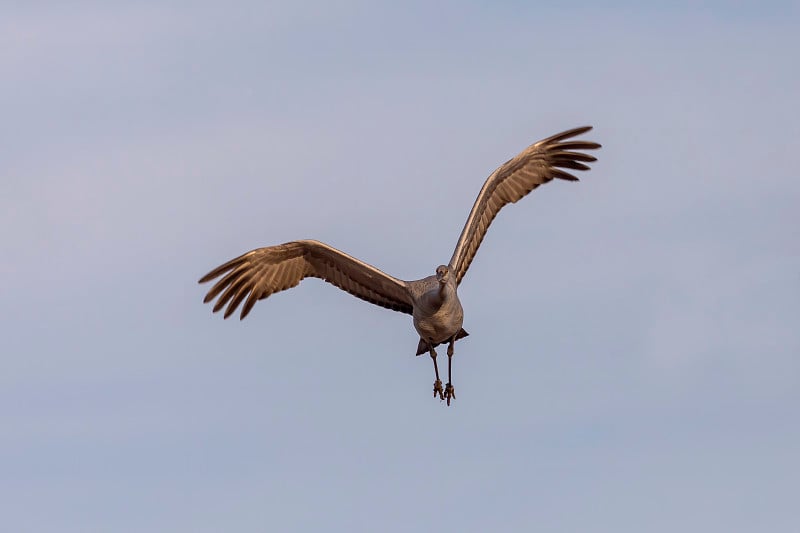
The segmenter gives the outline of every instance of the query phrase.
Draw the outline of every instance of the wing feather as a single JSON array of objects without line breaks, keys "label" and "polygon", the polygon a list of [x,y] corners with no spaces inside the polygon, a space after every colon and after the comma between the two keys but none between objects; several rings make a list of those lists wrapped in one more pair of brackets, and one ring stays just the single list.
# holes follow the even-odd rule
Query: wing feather
[{"label": "wing feather", "polygon": [[297,286],[305,277],[316,277],[327,281],[351,294],[364,300],[389,309],[411,314],[413,310],[413,302],[406,283],[326,244],[311,240],[301,240],[274,246],[255,249],[229,261],[214,269],[200,279],[198,283],[205,283],[220,277],[204,297],[204,304],[219,296],[212,310],[216,313],[225,307],[224,318],[228,318],[244,302],[240,318],[246,317],[257,301],[273,294]]},{"label": "wing feather", "polygon": [[596,157],[574,150],[591,150],[600,148],[601,144],[572,138],[592,130],[591,125],[561,132],[533,144],[495,170],[486,181],[475,202],[460,236],[450,262],[450,269],[456,273],[457,282],[460,283],[468,269],[491,223],[502,208],[509,203],[515,203],[539,186],[556,178],[571,181],[579,181],[577,177],[564,170],[565,168],[584,171],[590,168],[586,163],[596,161]]}]

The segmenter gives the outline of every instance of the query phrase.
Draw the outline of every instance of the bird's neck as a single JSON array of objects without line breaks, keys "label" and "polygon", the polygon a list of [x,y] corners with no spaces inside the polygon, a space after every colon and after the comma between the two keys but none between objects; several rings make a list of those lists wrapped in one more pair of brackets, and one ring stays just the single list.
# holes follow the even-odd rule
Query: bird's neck
[{"label": "bird's neck", "polygon": [[438,284],[438,287],[432,287],[422,295],[418,302],[421,309],[425,309],[427,313],[433,313],[437,311],[449,302],[453,300],[455,296],[455,288],[449,284]]},{"label": "bird's neck", "polygon": [[449,293],[449,284],[447,283],[440,283],[439,286],[439,290],[438,288],[437,294],[442,301],[446,300]]},{"label": "bird's neck", "polygon": [[455,286],[450,282],[446,282],[448,283],[441,284],[436,292],[437,296],[441,304],[452,299],[456,296],[456,291]]}]

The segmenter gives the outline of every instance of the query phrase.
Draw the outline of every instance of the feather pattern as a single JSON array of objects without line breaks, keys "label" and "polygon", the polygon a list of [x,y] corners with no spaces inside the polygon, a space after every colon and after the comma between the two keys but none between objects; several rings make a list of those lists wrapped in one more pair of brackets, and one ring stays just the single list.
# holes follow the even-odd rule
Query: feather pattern
[{"label": "feather pattern", "polygon": [[592,130],[591,125],[565,131],[534,143],[498,168],[488,177],[475,202],[460,236],[450,261],[450,267],[459,284],[466,273],[491,223],[502,208],[509,203],[515,203],[537,187],[556,178],[578,182],[578,178],[563,169],[588,170],[590,166],[583,164],[595,161],[596,157],[574,150],[589,150],[601,148],[601,144],[579,140],[567,140]]},{"label": "feather pattern", "polygon": [[203,303],[208,303],[218,297],[213,309],[215,313],[227,306],[223,317],[228,318],[244,302],[240,318],[246,317],[256,302],[273,294],[296,286],[306,277],[320,278],[361,299],[386,308],[409,314],[413,312],[413,301],[406,282],[395,278],[343,252],[321,242],[312,240],[302,240],[252,250],[216,268],[201,278],[198,282],[203,283],[219,278],[206,295]]}]

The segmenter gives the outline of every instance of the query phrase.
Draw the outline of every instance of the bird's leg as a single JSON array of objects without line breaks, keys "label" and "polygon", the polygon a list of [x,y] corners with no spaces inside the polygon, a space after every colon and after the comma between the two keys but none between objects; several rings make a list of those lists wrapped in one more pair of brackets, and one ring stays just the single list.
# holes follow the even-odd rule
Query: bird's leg
[{"label": "bird's leg", "polygon": [[436,357],[437,359],[437,355],[432,343],[429,343],[429,350],[430,356],[433,361],[436,378],[434,384],[433,393],[434,399],[438,394],[441,400],[445,399],[444,398],[442,386],[442,383],[439,377],[438,367]]},{"label": "bird's leg", "polygon": [[451,368],[452,364],[452,358],[454,350],[455,335],[450,340],[447,351],[448,359],[448,383],[447,383],[444,391],[444,395],[447,401],[447,404],[449,407],[451,399],[456,399],[454,386],[452,384]]}]

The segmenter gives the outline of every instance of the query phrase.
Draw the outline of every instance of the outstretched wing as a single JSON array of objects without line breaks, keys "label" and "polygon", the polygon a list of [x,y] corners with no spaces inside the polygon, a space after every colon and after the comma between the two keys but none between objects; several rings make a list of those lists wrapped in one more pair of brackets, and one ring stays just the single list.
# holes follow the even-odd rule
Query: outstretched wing
[{"label": "outstretched wing", "polygon": [[220,295],[213,309],[215,313],[227,305],[223,318],[228,318],[244,300],[240,320],[246,316],[258,300],[295,286],[305,277],[316,277],[325,280],[359,298],[386,308],[410,314],[413,310],[413,304],[406,283],[332,247],[314,240],[302,240],[269,247],[259,248],[246,253],[216,268],[200,279],[198,283],[204,283],[222,276],[210,290],[204,299],[205,304]]},{"label": "outstretched wing", "polygon": [[460,283],[471,263],[492,221],[504,205],[516,202],[540,185],[557,178],[578,182],[578,178],[561,169],[589,170],[589,167],[582,162],[593,162],[597,158],[575,150],[587,150],[600,148],[601,144],[578,140],[567,140],[592,130],[591,125],[566,131],[537,142],[530,146],[495,170],[486,181],[475,202],[457,243],[450,264],[451,272],[455,272],[457,283]]}]

